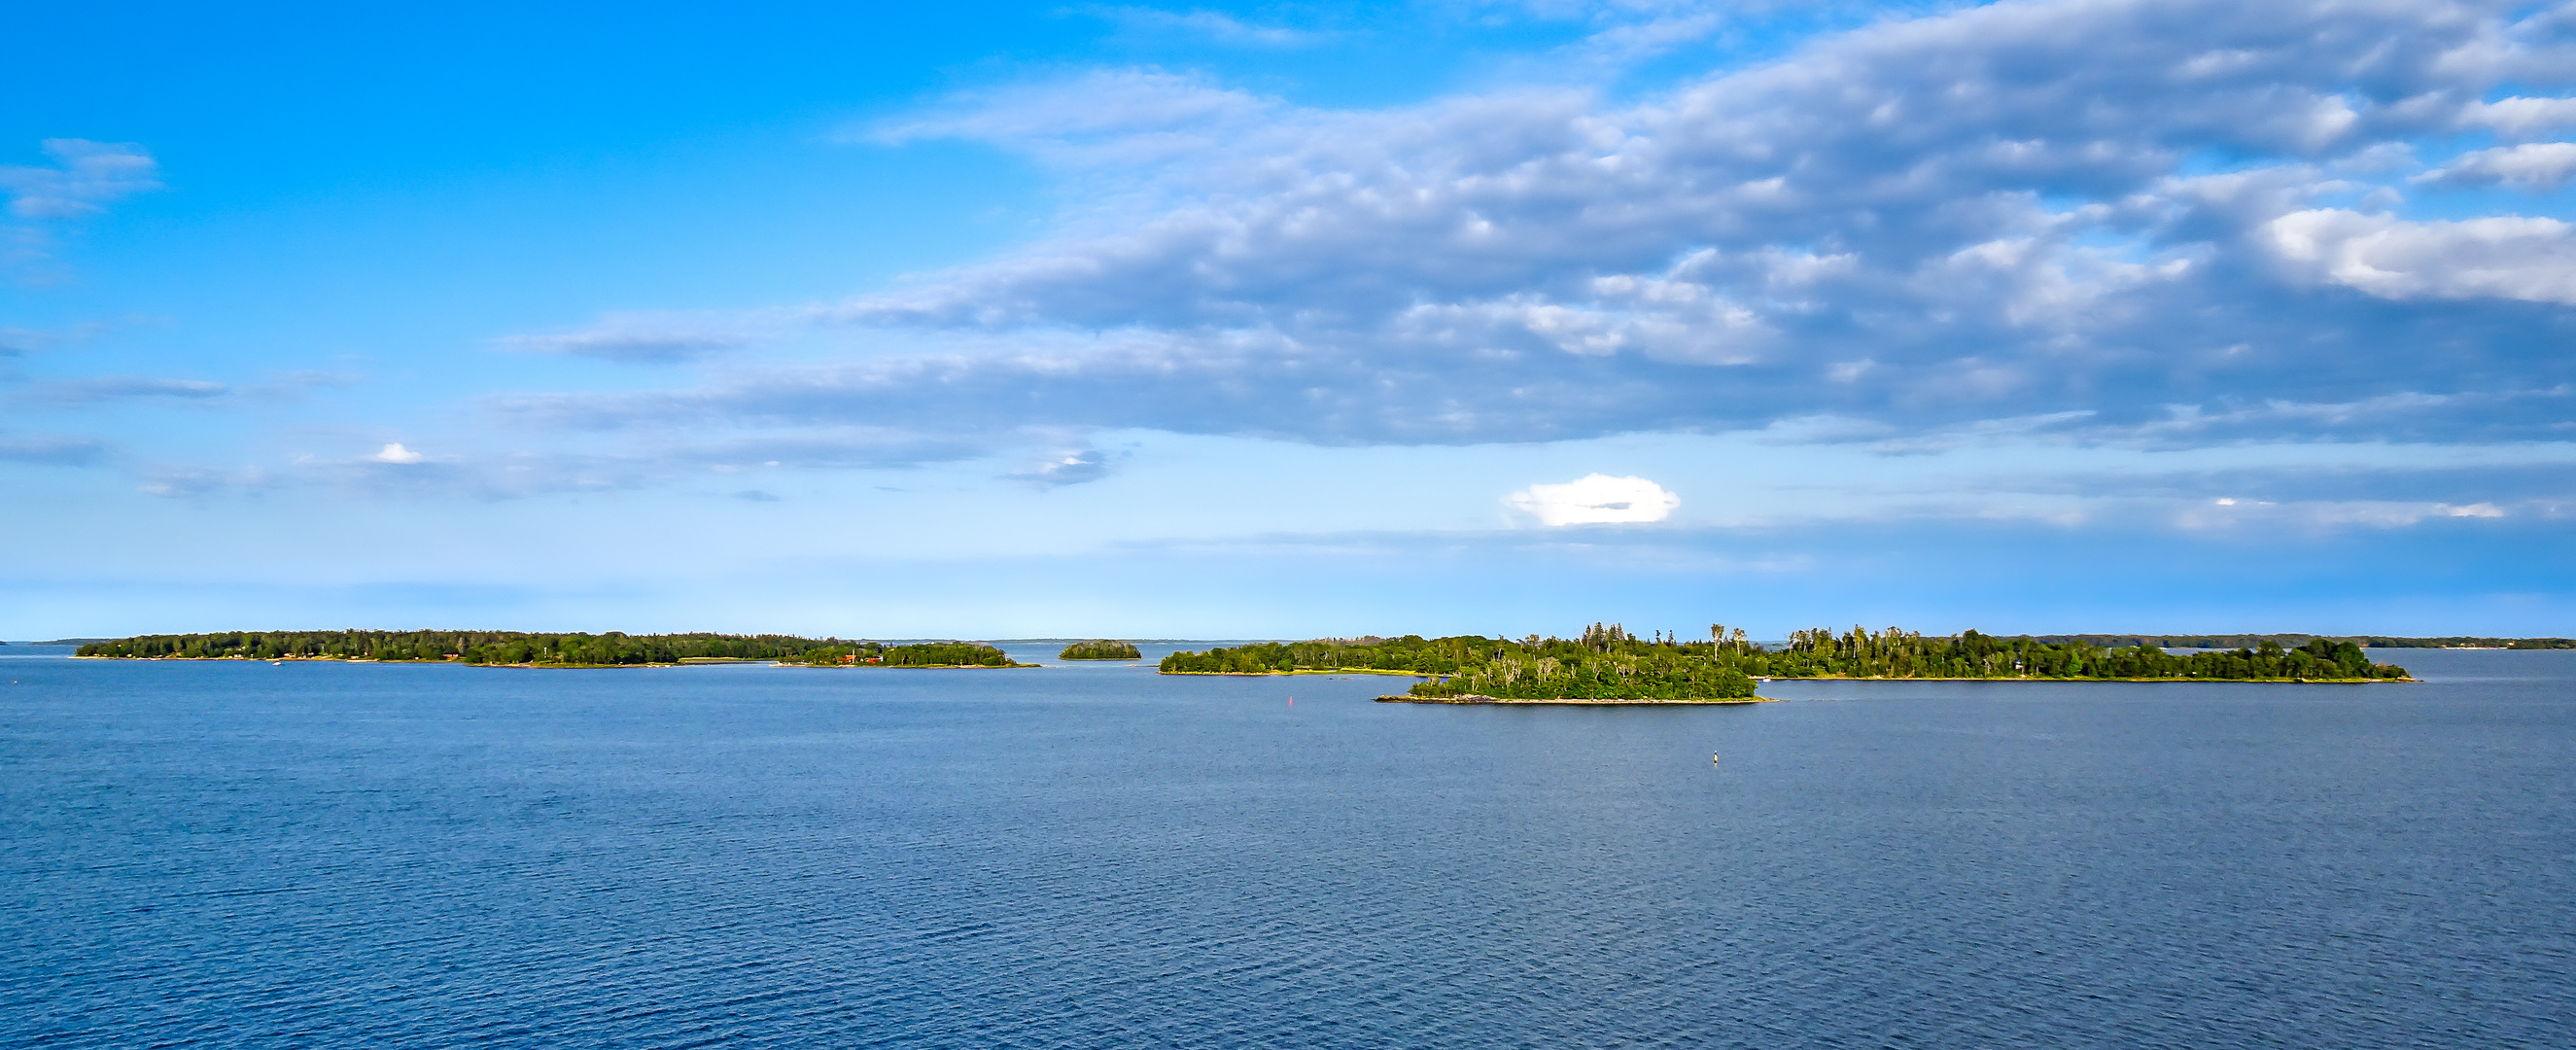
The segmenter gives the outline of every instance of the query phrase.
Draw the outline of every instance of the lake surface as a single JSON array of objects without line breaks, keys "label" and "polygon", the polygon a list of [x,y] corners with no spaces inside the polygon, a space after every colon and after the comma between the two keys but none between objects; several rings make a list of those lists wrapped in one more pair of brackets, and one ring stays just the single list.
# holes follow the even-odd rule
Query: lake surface
[{"label": "lake surface", "polygon": [[388,665],[72,661],[11,645],[0,669],[0,1046],[952,1047],[2569,1047],[2576,1030],[2576,652],[2379,652],[2431,680],[2419,685],[1774,683],[1765,694],[1811,701],[1709,709],[1377,705],[1400,677],[1164,678],[1126,664],[1013,671],[804,670],[738,666],[569,672]]}]

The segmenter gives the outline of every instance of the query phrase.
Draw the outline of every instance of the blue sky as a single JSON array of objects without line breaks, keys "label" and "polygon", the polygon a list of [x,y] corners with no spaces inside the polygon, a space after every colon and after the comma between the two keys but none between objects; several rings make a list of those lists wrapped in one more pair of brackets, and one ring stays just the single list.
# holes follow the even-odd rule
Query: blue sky
[{"label": "blue sky", "polygon": [[25,47],[0,80],[0,637],[331,626],[783,631],[861,636],[1282,636],[1748,626],[1759,635],[1851,622],[1921,629],[2576,634],[2576,224],[2576,5],[2457,3],[1457,3],[1431,4],[507,7],[368,12],[333,6],[58,5],[19,16]]}]

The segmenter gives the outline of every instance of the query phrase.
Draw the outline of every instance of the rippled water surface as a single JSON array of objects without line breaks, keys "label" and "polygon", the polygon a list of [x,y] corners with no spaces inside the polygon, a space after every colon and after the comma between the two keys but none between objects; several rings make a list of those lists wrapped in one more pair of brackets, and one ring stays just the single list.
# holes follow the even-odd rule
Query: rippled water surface
[{"label": "rippled water surface", "polygon": [[983,1047],[2569,1047],[2576,1028],[2576,653],[2402,652],[2426,684],[2351,686],[1784,682],[1765,694],[1819,701],[1715,708],[1499,708],[1372,704],[1402,678],[1164,678],[1124,664],[1017,671],[790,670],[755,666],[568,672],[385,665],[71,661],[9,646],[0,673],[0,1046]]}]

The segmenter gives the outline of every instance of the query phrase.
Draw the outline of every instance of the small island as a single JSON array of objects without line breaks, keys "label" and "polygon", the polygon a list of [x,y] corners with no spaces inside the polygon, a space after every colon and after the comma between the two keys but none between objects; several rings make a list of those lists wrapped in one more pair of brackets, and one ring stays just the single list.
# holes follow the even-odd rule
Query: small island
[{"label": "small island", "polygon": [[944,668],[1021,668],[1042,666],[1016,662],[1000,649],[989,644],[953,641],[894,645],[869,642],[832,644],[812,649],[792,659],[782,659],[779,664],[787,666],[831,667]]},{"label": "small island", "polygon": [[2317,638],[2291,649],[2267,637],[2251,648],[2177,654],[2144,644],[2115,649],[2079,642],[1991,636],[1972,630],[1953,636],[1929,636],[1900,630],[1798,631],[1776,649],[1748,641],[1745,631],[1712,624],[1709,640],[1684,642],[1668,631],[1639,638],[1618,625],[1594,624],[1576,638],[1493,639],[1480,636],[1326,639],[1297,643],[1261,643],[1170,655],[1159,665],[1162,673],[1239,675],[1363,673],[1404,674],[1427,679],[1384,701],[1455,703],[1756,703],[1756,680],[1784,678],[2351,683],[2412,680],[2404,668],[2373,663],[2362,647],[2348,640]]},{"label": "small island", "polygon": [[1064,660],[1140,660],[1142,654],[1132,642],[1106,639],[1096,639],[1071,643],[1060,652],[1058,658]]}]

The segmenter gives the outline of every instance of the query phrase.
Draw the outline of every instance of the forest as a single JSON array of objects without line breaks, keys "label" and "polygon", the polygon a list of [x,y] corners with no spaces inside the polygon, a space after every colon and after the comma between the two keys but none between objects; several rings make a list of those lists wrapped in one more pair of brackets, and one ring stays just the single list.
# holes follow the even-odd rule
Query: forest
[{"label": "forest", "polygon": [[891,645],[872,642],[839,642],[810,650],[790,661],[815,666],[890,667],[1030,667],[1039,665],[1017,663],[1001,650],[991,645],[967,642],[937,642]]},{"label": "forest", "polygon": [[2576,649],[2576,639],[2539,637],[2525,638],[2472,637],[2326,636],[2299,634],[2245,635],[2122,635],[2077,634],[2067,635],[2034,636],[2034,640],[2048,642],[2078,641],[2109,648],[2122,648],[2141,645],[2170,648],[2226,649],[2256,649],[2266,640],[2292,650],[2315,640],[2348,641],[2365,648],[2472,648],[2534,650]]},{"label": "forest", "polygon": [[1119,640],[1097,639],[1086,641],[1076,642],[1065,647],[1057,658],[1065,660],[1132,660],[1141,659],[1141,653],[1133,643]]},{"label": "forest", "polygon": [[84,644],[75,653],[85,657],[188,659],[345,659],[391,661],[453,661],[467,664],[568,667],[667,664],[693,659],[789,659],[823,646],[851,643],[783,635],[571,633],[545,634],[499,631],[390,631],[346,630],[313,632],[283,631],[139,636]]},{"label": "forest", "polygon": [[1269,674],[1344,670],[1412,673],[1426,678],[1410,691],[1423,697],[1486,696],[1501,699],[1568,698],[1706,700],[1750,697],[1756,678],[1867,678],[2284,681],[2341,682],[2408,679],[2404,668],[2374,664],[2360,646],[2349,641],[2319,638],[2293,649],[2268,639],[2236,650],[2175,654],[2150,646],[2108,648],[2079,641],[2052,642],[1965,632],[1955,636],[1928,636],[1898,629],[1802,630],[1776,649],[1750,642],[1743,631],[1712,624],[1710,641],[1685,641],[1666,631],[1639,638],[1618,625],[1595,624],[1576,638],[1491,639],[1479,636],[1327,639],[1295,643],[1263,643],[1172,654],[1159,665],[1164,673]]},{"label": "forest", "polygon": [[656,635],[429,631],[398,632],[349,630],[324,632],[250,632],[142,636],[83,644],[77,656],[150,659],[333,659],[454,662],[484,666],[603,667],[669,664],[701,660],[771,660],[820,666],[961,667],[1022,667],[996,648],[978,643],[946,642],[892,645],[876,642],[775,635],[677,634]]}]

